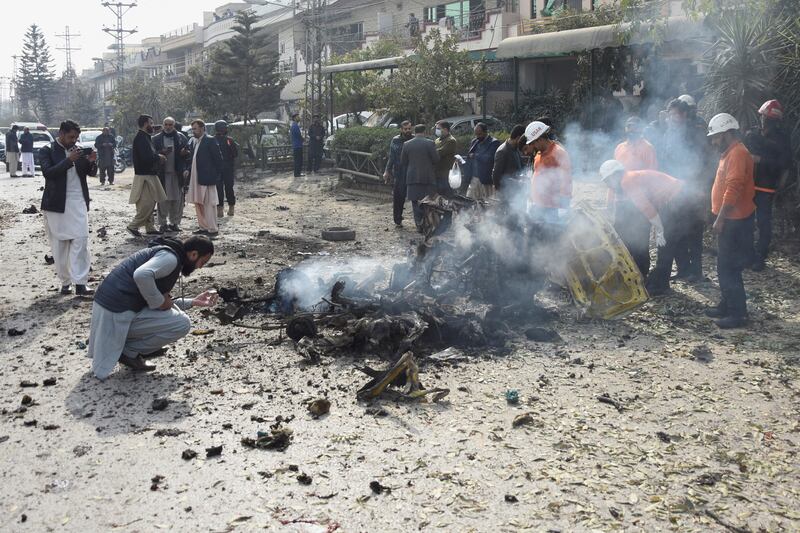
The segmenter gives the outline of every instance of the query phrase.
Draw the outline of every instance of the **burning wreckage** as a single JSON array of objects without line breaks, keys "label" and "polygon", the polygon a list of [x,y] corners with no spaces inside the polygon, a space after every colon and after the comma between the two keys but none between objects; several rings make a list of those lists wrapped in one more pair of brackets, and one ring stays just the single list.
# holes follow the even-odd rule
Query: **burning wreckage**
[{"label": "burning wreckage", "polygon": [[358,392],[359,399],[377,398],[389,384],[403,388],[404,397],[439,399],[448,393],[446,389],[424,389],[419,382],[415,354],[426,361],[451,362],[466,358],[462,350],[501,348],[522,329],[529,339],[544,341],[559,340],[557,333],[534,325],[552,319],[556,313],[535,303],[535,296],[549,281],[568,290],[582,317],[610,319],[624,315],[648,300],[641,276],[625,246],[607,220],[583,204],[575,208],[564,225],[522,223],[497,205],[460,196],[447,197],[436,195],[423,199],[423,237],[405,261],[389,266],[387,261],[361,258],[345,260],[308,260],[278,272],[273,290],[266,298],[242,299],[237,288],[219,290],[226,306],[218,315],[223,322],[232,322],[248,312],[261,311],[281,319],[279,324],[264,329],[284,329],[303,358],[317,363],[322,356],[369,352],[392,362],[388,370],[361,369],[373,379]]}]

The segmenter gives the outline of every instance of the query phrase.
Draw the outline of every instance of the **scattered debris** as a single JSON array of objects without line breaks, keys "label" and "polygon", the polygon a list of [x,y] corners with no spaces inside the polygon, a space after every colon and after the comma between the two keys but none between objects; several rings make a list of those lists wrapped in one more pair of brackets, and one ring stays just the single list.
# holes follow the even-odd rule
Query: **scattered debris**
[{"label": "scattered debris", "polygon": [[206,449],[206,458],[210,458],[219,456],[222,454],[223,446],[224,445],[218,445],[220,446],[215,446],[207,448]]},{"label": "scattered debris", "polygon": [[330,412],[331,402],[325,398],[312,401],[308,406],[308,410],[314,418],[318,418]]},{"label": "scattered debris", "polygon": [[705,473],[696,478],[695,482],[700,485],[708,486],[712,486],[719,482],[722,478],[722,473],[716,472],[710,473]]},{"label": "scattered debris", "polygon": [[53,265],[55,263],[53,255],[45,254],[44,257],[45,264],[49,265]]},{"label": "scattered debris", "polygon": [[313,482],[311,477],[305,473],[302,473],[296,477],[297,480],[300,484],[305,485],[309,485]]},{"label": "scattered debris", "polygon": [[96,233],[98,237],[102,239],[106,239],[107,237],[107,226],[103,226],[97,230]]},{"label": "scattered debris", "polygon": [[158,398],[154,399],[151,405],[152,410],[157,411],[162,411],[166,409],[169,403],[169,400],[165,398]]},{"label": "scattered debris", "polygon": [[165,479],[165,477],[161,475],[157,475],[152,478],[151,479],[151,485],[150,490],[153,491],[157,491],[160,487],[161,482]]},{"label": "scattered debris", "polygon": [[50,378],[46,378],[43,382],[43,386],[52,386],[56,385],[57,381],[57,378],[53,377],[48,377]]},{"label": "scattered debris", "polygon": [[72,451],[73,451],[73,454],[77,457],[81,457],[87,454],[92,448],[90,445],[86,444],[79,444],[74,447]]},{"label": "scattered debris", "polygon": [[249,194],[249,198],[253,198],[257,199],[264,198],[273,197],[277,195],[277,192],[271,191],[251,191]]},{"label": "scattered debris", "polygon": [[419,370],[411,351],[404,353],[391,367],[384,371],[379,371],[366,367],[359,369],[374,378],[363,386],[357,393],[357,400],[367,400],[377,398],[391,385],[397,387],[402,387],[401,397],[412,399],[420,399],[430,395],[430,401],[435,402],[443,398],[449,393],[449,389],[440,388],[430,389],[425,389],[419,381]]},{"label": "scattered debris", "polygon": [[611,405],[616,408],[618,412],[623,412],[624,408],[620,402],[612,398],[606,393],[605,393],[598,396],[597,399],[599,402]]},{"label": "scattered debris", "polygon": [[205,336],[214,333],[214,329],[196,329],[191,331],[192,335],[199,336]]},{"label": "scattered debris", "polygon": [[175,437],[183,434],[186,432],[175,428],[164,428],[157,430],[154,434],[155,437]]},{"label": "scattered debris", "polygon": [[197,457],[198,453],[194,450],[191,449],[187,449],[182,452],[181,456],[183,460],[191,460]]},{"label": "scattered debris", "polygon": [[269,432],[257,432],[256,440],[247,436],[241,440],[242,445],[250,448],[269,449],[281,451],[285,451],[291,443],[293,431],[288,427],[282,426],[284,419],[279,416],[275,424],[272,425]]},{"label": "scattered debris", "polygon": [[450,347],[442,351],[432,354],[427,357],[428,360],[440,363],[449,363],[465,361],[469,358],[461,351],[454,347]]},{"label": "scattered debris", "polygon": [[27,427],[30,427],[37,426],[38,422],[36,419],[31,419],[33,420],[27,420],[23,422],[23,425]]},{"label": "scattered debris", "polygon": [[710,347],[706,344],[702,344],[694,347],[690,352],[694,360],[703,363],[709,363],[713,361],[713,354]]},{"label": "scattered debris", "polygon": [[662,431],[658,431],[657,433],[656,431],[656,435],[659,439],[660,440],[665,443],[670,443],[671,441],[671,437],[666,433]]},{"label": "scattered debris", "polygon": [[38,387],[38,383],[36,382],[31,381],[27,380],[23,380],[20,384],[20,387],[25,388],[29,388]]},{"label": "scattered debris", "polygon": [[531,327],[526,330],[525,334],[528,339],[537,342],[542,342],[559,343],[564,341],[559,334],[554,330],[538,327]]},{"label": "scattered debris", "polygon": [[514,495],[510,494],[506,494],[504,497],[504,501],[508,503],[518,503],[518,498]]},{"label": "scattered debris", "polygon": [[23,209],[22,212],[24,214],[36,214],[39,212],[35,205],[34,206],[33,204],[28,207]]},{"label": "scattered debris", "polygon": [[534,419],[531,413],[522,413],[524,414],[517,415],[514,419],[512,423],[512,427],[516,428],[527,425],[530,425],[534,423]]},{"label": "scattered debris", "polygon": [[48,424],[43,426],[43,429],[47,431],[60,429],[59,428],[61,427],[58,425],[52,424]]},{"label": "scattered debris", "polygon": [[515,405],[519,403],[519,392],[515,389],[508,389],[505,393],[505,397],[506,401],[510,404]]},{"label": "scattered debris", "polygon": [[371,491],[376,494],[380,494],[384,492],[391,492],[390,488],[383,485],[377,480],[372,480],[369,484]]},{"label": "scattered debris", "polygon": [[32,405],[33,401],[32,397],[26,394],[24,394],[21,400],[21,404],[25,406]]},{"label": "scattered debris", "polygon": [[323,240],[335,242],[346,241],[354,241],[356,235],[355,230],[345,227],[330,227],[321,231],[321,237]]},{"label": "scattered debris", "polygon": [[7,335],[11,337],[20,336],[24,334],[25,334],[26,330],[22,330],[15,328],[17,327],[12,327],[7,330]]},{"label": "scattered debris", "polygon": [[614,507],[609,507],[609,512],[613,518],[619,520],[622,518],[623,514],[620,510]]}]

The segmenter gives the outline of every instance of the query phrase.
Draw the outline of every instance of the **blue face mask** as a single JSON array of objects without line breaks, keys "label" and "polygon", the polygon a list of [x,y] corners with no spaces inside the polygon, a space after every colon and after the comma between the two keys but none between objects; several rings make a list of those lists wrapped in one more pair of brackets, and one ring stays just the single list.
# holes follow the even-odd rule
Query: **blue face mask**
[{"label": "blue face mask", "polygon": [[441,137],[442,135],[442,130],[438,128],[436,128],[435,133],[436,137]]}]

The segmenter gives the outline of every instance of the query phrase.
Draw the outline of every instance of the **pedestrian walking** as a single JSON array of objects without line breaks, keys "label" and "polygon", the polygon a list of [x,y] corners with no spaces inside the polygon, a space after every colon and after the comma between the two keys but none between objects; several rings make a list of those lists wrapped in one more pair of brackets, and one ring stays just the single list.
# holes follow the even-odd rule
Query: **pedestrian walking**
[{"label": "pedestrian walking", "polygon": [[214,138],[205,133],[205,123],[198,119],[191,123],[192,132],[194,137],[189,166],[184,172],[184,176],[189,178],[189,187],[186,201],[195,205],[199,229],[193,233],[214,237],[218,235],[217,207],[219,203],[217,193],[217,186],[222,180],[222,172],[223,162],[219,146]]},{"label": "pedestrian walking", "polygon": [[84,296],[94,293],[87,285],[90,269],[90,257],[88,247],[88,209],[90,201],[86,176],[96,176],[96,152],[87,156],[75,145],[80,134],[80,126],[73,121],[67,120],[61,123],[56,141],[40,149],[40,163],[45,182],[41,205],[45,220],[45,229],[49,240],[57,274],[61,283],[61,295],[71,294],[71,286],[75,285],[76,294]]},{"label": "pedestrian walking", "polygon": [[24,127],[23,132],[19,138],[19,146],[21,159],[22,173],[22,177],[34,177],[35,173],[35,165],[33,149],[34,139],[28,127]]},{"label": "pedestrian walking", "polygon": [[238,145],[228,134],[228,126],[225,120],[220,120],[215,123],[215,140],[217,143],[221,154],[223,163],[222,168],[222,181],[217,184],[217,194],[218,198],[217,217],[220,218],[224,217],[224,202],[227,198],[228,206],[228,216],[234,216],[236,200],[234,188],[235,174],[235,161],[239,153],[239,149]]},{"label": "pedestrian walking", "polygon": [[402,228],[403,212],[407,196],[406,172],[407,167],[401,160],[402,149],[405,142],[409,140],[413,137],[413,129],[411,121],[405,120],[400,124],[400,133],[391,139],[389,148],[386,167],[384,174],[384,179],[387,184],[391,183],[393,188],[392,194],[393,200],[393,218],[396,228]]},{"label": "pedestrian walking", "polygon": [[721,113],[709,120],[708,133],[712,144],[721,155],[711,194],[711,209],[716,218],[712,228],[717,238],[717,269],[721,298],[718,305],[706,311],[706,315],[717,319],[716,326],[725,329],[745,326],[747,319],[746,296],[742,272],[748,261],[753,239],[753,221],[755,188],[753,175],[754,167],[753,158],[740,139],[738,120],[729,114]]},{"label": "pedestrian walking", "polygon": [[[607,204],[612,211],[615,230],[626,245],[643,276],[647,277],[650,267],[650,256],[649,249],[650,245],[651,223],[644,215],[639,207],[632,202],[629,195],[616,196],[617,187],[608,187]],[[625,128],[626,140],[617,146],[614,153],[614,160],[618,161],[626,171],[656,170],[657,166],[657,157],[655,149],[648,141],[643,138],[643,122],[637,117],[630,117],[626,122]]]},{"label": "pedestrian walking", "polygon": [[116,140],[111,133],[110,128],[104,127],[101,134],[95,139],[95,147],[97,154],[98,173],[101,185],[105,185],[107,178],[109,185],[113,185],[115,176],[115,151],[117,144]]},{"label": "pedestrian walking", "polygon": [[484,199],[492,196],[494,192],[492,173],[494,165],[494,156],[501,143],[488,134],[488,126],[484,123],[477,123],[474,129],[475,136],[470,145],[467,157],[467,179],[462,188],[468,183],[467,196],[476,199]]},{"label": "pedestrian walking", "polygon": [[411,200],[414,219],[418,231],[422,233],[422,212],[418,202],[422,199],[437,192],[436,183],[436,171],[435,167],[439,160],[439,156],[434,142],[425,137],[426,125],[419,124],[414,127],[414,138],[404,143],[401,153],[401,164],[405,165],[406,169],[407,199]]},{"label": "pedestrian walking", "polygon": [[302,177],[303,159],[303,137],[299,123],[300,119],[300,115],[296,113],[292,117],[292,123],[290,127],[290,131],[293,151],[294,167],[294,177]]},{"label": "pedestrian walking", "polygon": [[184,210],[186,187],[187,183],[184,177],[185,161],[189,153],[188,140],[185,135],[176,129],[176,123],[173,117],[166,117],[162,123],[162,130],[152,138],[155,151],[165,154],[164,164],[159,166],[158,177],[165,192],[166,199],[158,203],[158,218],[159,230],[163,232],[179,232]]},{"label": "pedestrian walking", "polygon": [[436,135],[435,146],[440,159],[436,165],[436,182],[437,192],[441,195],[450,195],[452,190],[449,184],[449,173],[455,163],[455,159],[458,151],[458,143],[454,137],[450,134],[451,124],[446,121],[440,121],[436,126],[435,135]]},{"label": "pedestrian walking", "polygon": [[790,170],[792,165],[792,153],[790,137],[783,127],[783,107],[778,100],[769,100],[763,104],[759,110],[761,125],[747,133],[744,143],[752,155],[755,163],[754,177],[755,183],[755,225],[758,230],[758,238],[755,244],[750,263],[752,270],[757,271],[764,270],[772,238],[772,225],[774,198],[786,172]]},{"label": "pedestrian walking", "polygon": [[570,205],[572,194],[572,174],[570,157],[566,150],[557,142],[550,139],[547,135],[550,127],[540,121],[534,121],[527,125],[525,132],[525,144],[522,151],[524,156],[533,157],[533,170],[531,179],[530,202],[529,214],[533,221],[539,223],[557,223],[559,219],[559,209],[567,209]]},{"label": "pedestrian walking", "polygon": [[155,235],[163,233],[155,227],[153,220],[153,212],[157,204],[167,199],[167,195],[158,177],[159,168],[166,160],[165,149],[160,152],[156,152],[152,139],[153,125],[153,118],[148,115],[140,115],[137,121],[139,129],[133,141],[132,156],[135,174],[129,199],[129,203],[136,205],[136,215],[126,229],[134,236],[141,236],[139,228],[144,227],[148,235]]},{"label": "pedestrian walking", "polygon": [[136,252],[114,267],[97,289],[93,303],[87,356],[92,360],[92,371],[97,378],[105,380],[119,363],[136,371],[153,371],[156,367],[145,362],[145,357],[157,354],[166,346],[186,336],[191,328],[191,321],[185,311],[192,307],[209,307],[216,304],[217,296],[213,291],[207,291],[194,298],[176,297],[170,294],[181,275],[187,276],[205,265],[215,252],[213,244],[206,236],[193,236],[182,242],[169,237],[159,237],[146,248]]},{"label": "pedestrian walking", "polygon": [[308,159],[307,171],[312,174],[319,172],[323,156],[324,143],[327,135],[325,127],[322,123],[319,115],[314,115],[312,124],[308,130],[308,146],[309,150]]},{"label": "pedestrian walking", "polygon": [[[628,249],[642,247],[647,254],[647,260],[644,264],[641,257],[631,254],[640,270],[650,296],[656,296],[666,293],[669,289],[671,271],[677,247],[683,239],[685,212],[689,204],[681,194],[685,184],[673,177],[654,170],[627,170],[621,162],[615,159],[604,162],[600,169],[600,175],[607,186],[615,190],[615,196],[618,200],[630,203],[647,222],[647,239],[645,243],[630,243],[624,239],[632,234],[619,235]],[[655,229],[658,254],[655,269],[651,272],[644,269],[649,268],[649,239],[651,227]]]},{"label": "pedestrian walking", "polygon": [[11,177],[18,177],[19,155],[19,145],[17,133],[19,129],[17,125],[13,125],[10,130],[5,136],[6,152],[6,160],[7,170]]}]

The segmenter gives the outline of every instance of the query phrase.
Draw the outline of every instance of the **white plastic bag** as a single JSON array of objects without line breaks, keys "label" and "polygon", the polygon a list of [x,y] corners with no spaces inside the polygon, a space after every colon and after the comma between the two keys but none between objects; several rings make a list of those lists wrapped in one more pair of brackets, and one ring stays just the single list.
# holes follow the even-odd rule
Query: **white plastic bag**
[{"label": "white plastic bag", "polygon": [[458,162],[454,162],[453,166],[449,172],[448,180],[449,184],[452,189],[458,189],[462,183],[462,179],[461,170]]}]

